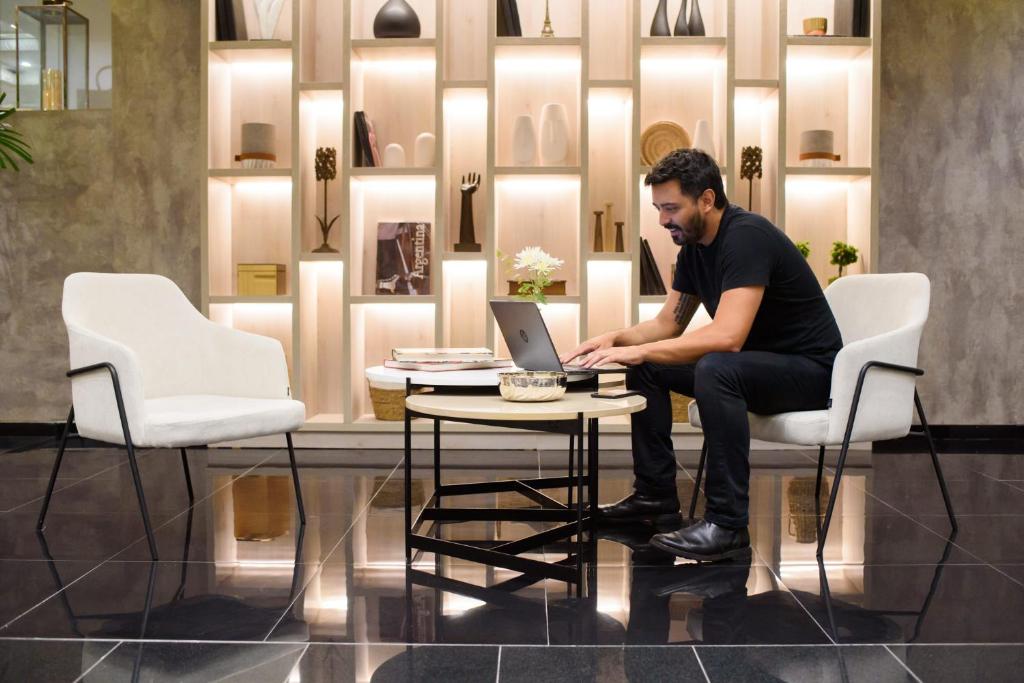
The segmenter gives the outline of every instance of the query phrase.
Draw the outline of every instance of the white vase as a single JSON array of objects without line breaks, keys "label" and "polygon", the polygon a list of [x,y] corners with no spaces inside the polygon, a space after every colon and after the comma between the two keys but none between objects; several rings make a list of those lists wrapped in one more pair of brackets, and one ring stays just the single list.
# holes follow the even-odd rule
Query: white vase
[{"label": "white vase", "polygon": [[413,165],[420,168],[428,168],[435,166],[435,156],[436,140],[434,135],[429,133],[422,133],[416,139],[414,148]]},{"label": "white vase", "polygon": [[535,129],[532,117],[528,115],[521,115],[514,120],[512,139],[512,151],[514,166],[530,166],[535,163],[537,142]]},{"label": "white vase", "polygon": [[707,120],[701,119],[696,122],[694,138],[692,144],[693,148],[702,150],[717,161],[717,156],[712,131],[711,125]]},{"label": "white vase", "polygon": [[382,166],[388,168],[398,168],[405,167],[406,163],[406,157],[404,148],[400,144],[392,143],[385,147],[382,158]]},{"label": "white vase", "polygon": [[283,8],[284,0],[253,0],[253,4],[257,19],[257,23],[259,34],[258,38],[268,40],[273,38],[274,32]]},{"label": "white vase", "polygon": [[557,103],[549,103],[544,105],[541,116],[540,151],[541,164],[546,165],[565,165],[567,161],[569,148],[568,141],[568,121],[565,107]]}]

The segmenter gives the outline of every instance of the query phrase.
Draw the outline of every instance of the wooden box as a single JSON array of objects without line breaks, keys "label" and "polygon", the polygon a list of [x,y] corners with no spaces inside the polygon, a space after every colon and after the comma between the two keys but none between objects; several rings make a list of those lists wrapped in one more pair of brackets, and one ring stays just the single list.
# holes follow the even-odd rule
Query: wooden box
[{"label": "wooden box", "polygon": [[238,264],[237,271],[237,296],[274,296],[286,294],[287,288],[284,264]]}]

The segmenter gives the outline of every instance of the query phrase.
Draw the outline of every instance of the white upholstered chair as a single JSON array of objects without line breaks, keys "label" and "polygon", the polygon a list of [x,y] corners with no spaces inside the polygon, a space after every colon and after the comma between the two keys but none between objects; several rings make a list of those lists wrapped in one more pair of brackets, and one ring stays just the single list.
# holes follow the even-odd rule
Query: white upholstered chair
[{"label": "white upholstered chair", "polygon": [[[826,446],[841,446],[827,509],[819,536],[817,553],[821,556],[850,443],[900,438],[910,434],[915,406],[929,448],[934,468],[952,527],[956,530],[957,524],[923,408],[916,389],[916,378],[925,372],[916,367],[922,330],[928,316],[930,289],[929,278],[919,273],[851,275],[839,278],[824,291],[838,324],[844,344],[834,362],[828,407],[820,410],[763,415],[748,413],[751,437],[770,442],[819,447],[815,500],[820,490]],[[700,458],[690,513],[693,518],[707,453],[706,440]],[[699,408],[694,400],[689,406],[689,420],[693,426],[701,427]]]},{"label": "white upholstered chair", "polygon": [[189,500],[194,499],[185,448],[238,439],[284,433],[288,448],[300,521],[306,523],[291,434],[305,422],[305,405],[292,399],[285,356],[280,341],[215,324],[200,314],[171,280],[158,275],[75,273],[65,279],[62,311],[69,339],[72,403],[37,526],[42,529],[72,423],[81,437],[125,446],[152,556],[158,558],[134,451],[134,447],[180,448]]}]

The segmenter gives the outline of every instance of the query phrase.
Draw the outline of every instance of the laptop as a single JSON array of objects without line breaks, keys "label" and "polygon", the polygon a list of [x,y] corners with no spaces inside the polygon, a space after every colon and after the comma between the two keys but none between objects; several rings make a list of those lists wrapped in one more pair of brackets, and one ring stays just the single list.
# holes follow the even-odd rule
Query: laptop
[{"label": "laptop", "polygon": [[537,371],[563,371],[569,374],[620,373],[627,371],[626,366],[616,363],[586,368],[574,363],[563,365],[560,361],[546,325],[536,304],[524,301],[491,300],[490,305],[516,366],[524,370]]}]

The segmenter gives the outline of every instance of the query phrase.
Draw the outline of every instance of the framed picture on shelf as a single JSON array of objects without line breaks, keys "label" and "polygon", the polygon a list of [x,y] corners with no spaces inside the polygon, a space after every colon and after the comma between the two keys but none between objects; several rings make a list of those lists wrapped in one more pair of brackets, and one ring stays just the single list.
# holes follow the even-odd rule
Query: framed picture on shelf
[{"label": "framed picture on shelf", "polygon": [[376,279],[375,293],[382,295],[429,295],[431,291],[431,278],[430,274],[431,258],[431,224],[424,222],[380,222],[377,229]]}]

